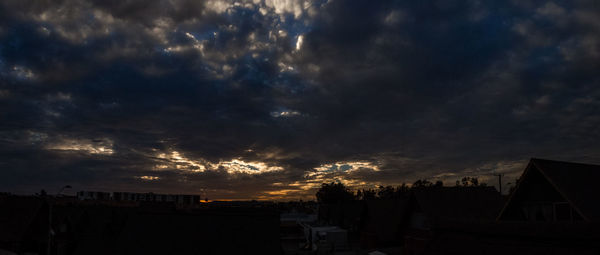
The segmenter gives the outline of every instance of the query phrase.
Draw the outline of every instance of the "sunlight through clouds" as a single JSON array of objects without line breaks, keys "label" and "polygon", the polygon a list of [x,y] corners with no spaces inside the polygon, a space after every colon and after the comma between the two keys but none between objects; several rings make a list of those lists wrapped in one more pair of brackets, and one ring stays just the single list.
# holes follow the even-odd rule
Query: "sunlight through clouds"
[{"label": "sunlight through clouds", "polygon": [[231,174],[241,173],[246,174],[262,174],[267,172],[280,171],[284,169],[279,166],[272,166],[262,162],[251,161],[247,162],[240,159],[224,160],[217,163],[212,163],[203,159],[193,159],[186,157],[177,151],[172,151],[169,153],[159,153],[156,157],[164,162],[155,165],[154,170],[167,170],[172,169],[196,172],[213,171],[222,169]]},{"label": "sunlight through clouds", "polygon": [[145,181],[155,181],[160,179],[160,177],[154,176],[139,176],[138,178]]},{"label": "sunlight through clouds", "polygon": [[367,169],[369,169],[373,171],[378,171],[380,170],[378,165],[371,162],[361,161],[356,161],[352,162],[338,162],[330,164],[324,164],[320,166],[315,168],[318,172],[344,172],[357,170],[362,168]]},{"label": "sunlight through clouds", "polygon": [[12,73],[14,77],[20,80],[34,80],[36,77],[35,73],[30,69],[26,67],[22,66],[14,66],[13,65],[11,74]]},{"label": "sunlight through clouds", "polygon": [[45,147],[49,150],[64,151],[78,151],[92,154],[109,155],[114,154],[113,141],[109,139],[92,140],[82,139],[76,139],[66,138],[50,144]]},{"label": "sunlight through clouds", "polygon": [[599,90],[596,85],[599,54],[598,6],[586,3],[504,1],[500,2],[467,1],[429,6],[402,1],[254,0],[68,1],[0,1],[0,149],[6,156],[0,163],[13,170],[0,177],[1,186],[28,189],[28,176],[40,176],[40,183],[63,184],[58,178],[72,176],[83,185],[123,186],[133,179],[142,185],[173,190],[212,189],[215,198],[308,198],[324,183],[341,182],[353,188],[408,184],[422,178],[451,184],[464,176],[479,176],[480,180],[495,183],[493,173],[502,173],[511,183],[529,157],[544,157],[567,161],[598,162]]},{"label": "sunlight through clouds", "polygon": [[164,160],[164,163],[155,165],[156,170],[174,169],[181,170],[186,170],[195,172],[199,171],[200,172],[204,171],[207,169],[205,165],[209,163],[193,160],[188,158],[182,155],[177,151],[172,151],[169,153],[159,153],[156,157],[160,159]]},{"label": "sunlight through clouds", "polygon": [[303,35],[299,35],[296,42],[296,50],[300,50],[302,46],[303,42]]}]

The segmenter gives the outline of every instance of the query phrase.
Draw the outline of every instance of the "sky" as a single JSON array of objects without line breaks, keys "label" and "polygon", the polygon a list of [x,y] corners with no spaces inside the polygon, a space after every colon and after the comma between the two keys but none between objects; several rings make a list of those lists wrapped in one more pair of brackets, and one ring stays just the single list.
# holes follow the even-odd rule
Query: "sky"
[{"label": "sky", "polygon": [[503,1],[451,0],[396,1],[288,0],[171,0],[167,1],[121,0],[9,0],[0,2],[0,191],[30,194],[46,189],[51,195],[65,185],[81,190],[198,194],[211,199],[312,199],[321,183],[339,181],[354,189],[411,183],[418,179],[441,180],[448,186],[464,176],[473,176],[494,186],[498,180],[492,174],[505,174],[504,184],[514,183],[531,157],[600,164],[600,6],[596,0],[548,1],[512,0]]}]

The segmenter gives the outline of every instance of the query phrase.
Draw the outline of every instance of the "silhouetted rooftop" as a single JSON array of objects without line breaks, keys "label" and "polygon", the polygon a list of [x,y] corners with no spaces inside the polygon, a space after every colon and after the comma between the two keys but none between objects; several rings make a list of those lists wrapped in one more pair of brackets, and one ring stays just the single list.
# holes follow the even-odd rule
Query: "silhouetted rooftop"
[{"label": "silhouetted rooftop", "polygon": [[[532,158],[524,173],[522,178],[527,178],[526,172],[532,168],[536,168],[558,192],[575,208],[579,211],[586,220],[591,221],[596,221],[600,220],[600,204],[597,200],[600,193],[600,186],[598,182],[600,179],[600,165],[596,165],[579,163],[567,162],[543,159]],[[507,206],[510,202],[509,199]]]},{"label": "silhouetted rooftop", "polygon": [[492,187],[437,187],[433,188],[416,189],[414,192],[414,198],[421,209],[428,217],[438,219],[454,219],[477,220],[490,220],[495,218],[498,214],[501,208],[503,200],[499,193]]}]

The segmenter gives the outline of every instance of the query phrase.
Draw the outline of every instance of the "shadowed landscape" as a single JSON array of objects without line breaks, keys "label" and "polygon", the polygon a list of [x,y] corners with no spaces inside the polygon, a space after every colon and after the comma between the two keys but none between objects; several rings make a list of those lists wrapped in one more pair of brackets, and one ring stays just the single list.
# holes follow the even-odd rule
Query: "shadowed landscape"
[{"label": "shadowed landscape", "polygon": [[201,200],[200,196],[144,193],[80,191],[76,196],[49,196],[43,192],[34,196],[19,196],[6,193],[0,196],[0,251],[7,254],[371,254],[597,254],[600,250],[599,206],[591,194],[597,194],[599,187],[581,185],[576,181],[597,178],[600,173],[600,166],[532,158],[508,196],[472,177],[464,178],[453,186],[444,186],[442,182],[432,183],[426,180],[419,180],[411,185],[391,186],[352,191],[339,182],[323,183],[316,195],[316,201],[275,202],[271,201],[213,201]]},{"label": "shadowed landscape", "polygon": [[456,1],[452,0],[407,1],[287,0],[0,0],[0,254],[512,254],[598,254],[597,220],[600,213],[596,200],[600,156],[600,6],[593,0]]}]

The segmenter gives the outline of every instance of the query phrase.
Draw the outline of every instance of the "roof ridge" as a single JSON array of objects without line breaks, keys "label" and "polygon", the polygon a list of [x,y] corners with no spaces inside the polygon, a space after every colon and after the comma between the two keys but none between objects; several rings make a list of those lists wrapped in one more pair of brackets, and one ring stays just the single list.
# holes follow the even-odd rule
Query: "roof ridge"
[{"label": "roof ridge", "polygon": [[542,161],[557,163],[562,163],[567,164],[578,165],[589,166],[600,167],[600,165],[596,164],[586,163],[577,162],[565,161],[555,160],[539,158],[532,157],[530,160],[531,161],[535,161],[537,162]]}]

